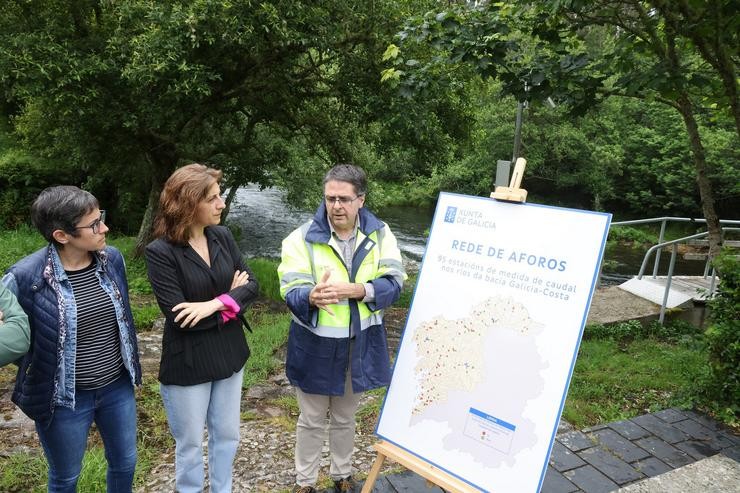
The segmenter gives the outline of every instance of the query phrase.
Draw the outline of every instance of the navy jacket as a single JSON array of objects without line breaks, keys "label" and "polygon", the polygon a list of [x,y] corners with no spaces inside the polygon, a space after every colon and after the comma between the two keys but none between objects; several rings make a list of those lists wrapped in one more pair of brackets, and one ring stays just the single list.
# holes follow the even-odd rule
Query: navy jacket
[{"label": "navy jacket", "polygon": [[[31,329],[31,348],[24,357],[19,368],[12,399],[27,416],[44,426],[51,422],[56,404],[74,408],[74,374],[64,370],[66,360],[75,358],[69,344],[76,327],[72,327],[69,306],[75,299],[60,299],[64,292],[71,293],[71,286],[64,273],[53,245],[49,245],[24,258],[10,268],[3,281],[16,295],[19,302],[28,316]],[[110,291],[118,317],[124,363],[134,384],[141,384],[141,370],[135,329],[129,301],[124,259],[118,250],[107,246],[103,251],[95,253],[97,267],[106,291]],[[67,337],[61,338],[59,333],[64,333]]]},{"label": "navy jacket", "polygon": [[[331,229],[327,218],[325,205],[322,201],[312,221],[292,233],[283,242],[283,257],[279,271],[286,302],[293,316],[290,326],[286,362],[286,373],[291,384],[307,393],[323,395],[344,395],[346,370],[351,369],[353,393],[361,392],[387,385],[391,376],[386,333],[381,312],[398,299],[405,277],[395,239],[387,226],[364,207],[358,211],[360,232],[367,237],[382,234],[386,241],[370,242],[357,245],[351,268],[347,273],[350,282],[358,282],[356,275],[364,259],[370,258],[370,251],[377,252],[375,272],[389,272],[370,280],[374,288],[375,301],[367,303],[368,310],[377,311],[368,327],[360,326],[359,300],[348,300],[351,326],[340,336],[328,337],[317,334],[318,309],[309,303],[309,294],[317,278],[294,282],[298,275],[292,260],[287,260],[286,253],[291,243],[307,242],[314,249],[329,249],[328,258],[334,258],[338,269],[346,269],[339,253],[330,245]],[[303,265],[302,270],[321,276],[321,268],[314,265]],[[382,264],[389,261],[396,267],[389,271]],[[381,251],[384,244],[392,251]],[[354,343],[350,361],[350,343]],[[313,262],[311,256],[307,255],[306,262]],[[355,334],[354,339],[350,339],[351,332]]]}]

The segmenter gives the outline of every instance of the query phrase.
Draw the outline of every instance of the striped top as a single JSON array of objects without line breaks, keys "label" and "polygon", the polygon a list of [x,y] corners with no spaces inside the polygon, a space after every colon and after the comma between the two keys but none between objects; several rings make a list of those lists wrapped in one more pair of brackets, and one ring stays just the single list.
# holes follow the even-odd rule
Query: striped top
[{"label": "striped top", "polygon": [[92,261],[91,265],[81,270],[66,272],[73,289],[77,311],[77,344],[75,370],[76,388],[90,390],[100,388],[114,381],[120,376],[123,365],[116,312],[113,302],[101,286],[96,274],[96,263]]}]

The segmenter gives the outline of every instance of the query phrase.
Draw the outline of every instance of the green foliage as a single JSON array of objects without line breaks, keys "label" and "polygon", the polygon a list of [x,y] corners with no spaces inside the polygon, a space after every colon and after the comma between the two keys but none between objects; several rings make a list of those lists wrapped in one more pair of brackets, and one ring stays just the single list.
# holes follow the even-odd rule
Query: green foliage
[{"label": "green foliage", "polygon": [[700,393],[704,404],[717,413],[733,422],[740,420],[740,260],[726,252],[714,260],[714,266],[719,271],[721,280],[714,298],[709,301],[711,322],[706,331],[706,336],[709,352],[709,370],[701,385],[702,389]]},{"label": "green foliage", "polygon": [[650,339],[674,344],[681,343],[689,343],[693,341],[702,339],[702,332],[690,323],[679,320],[670,322],[663,325],[656,321],[643,323],[638,320],[631,320],[612,324],[593,324],[586,326],[583,338],[591,340],[608,340],[622,343],[642,339]]},{"label": "green foliage", "polygon": [[290,395],[282,396],[270,402],[278,407],[288,412],[289,416],[299,416],[300,411],[296,396],[293,394]]},{"label": "green foliage", "polygon": [[81,185],[84,181],[84,175],[81,170],[75,169],[65,162],[42,159],[21,148],[10,133],[10,129],[5,121],[0,120],[0,228],[15,228],[28,221],[31,204],[41,190],[49,186],[61,184],[74,184]]},{"label": "green foliage", "polygon": [[225,188],[253,182],[286,186],[296,203],[314,191],[328,165],[340,161],[354,161],[371,169],[380,179],[407,179],[428,170],[430,163],[448,151],[450,139],[466,133],[465,99],[445,97],[446,91],[428,99],[406,100],[380,84],[379,57],[410,10],[432,5],[432,0],[399,3],[391,1],[349,3],[335,0],[258,2],[201,0],[183,3],[130,0],[119,2],[36,3],[32,10],[17,2],[10,2],[0,18],[0,82],[8,111],[13,113],[14,130],[23,136],[23,147],[44,158],[62,160],[88,176],[86,186],[104,202],[120,232],[134,232],[151,197],[174,167],[188,161],[206,162],[225,170]]},{"label": "green foliage", "polygon": [[159,306],[153,301],[151,302],[138,304],[133,301],[131,305],[134,321],[134,325],[138,332],[142,332],[151,330],[156,320],[162,317],[162,316]]},{"label": "green foliage", "polygon": [[692,390],[706,362],[706,352],[696,348],[670,344],[652,338],[635,340],[626,343],[608,339],[586,339],[581,344],[562,417],[579,428],[628,418],[673,406],[690,407]]},{"label": "green foliage", "polygon": [[410,308],[411,303],[414,293],[418,279],[418,273],[408,273],[408,278],[405,282],[399,298],[394,306],[406,308]]},{"label": "green foliage", "polygon": [[252,270],[260,287],[260,295],[268,299],[282,303],[283,301],[280,295],[280,285],[277,270],[279,261],[274,259],[256,258],[252,258],[247,261],[248,265]]},{"label": "green foliage", "polygon": [[33,454],[22,452],[0,458],[0,491],[11,493],[31,492],[36,493],[40,493],[46,490],[47,465],[44,457],[41,453]]},{"label": "green foliage", "polygon": [[658,240],[657,236],[644,230],[628,226],[614,226],[609,229],[608,241],[612,241],[622,243],[629,243],[636,247],[641,247],[647,245],[657,244]]},{"label": "green foliage", "polygon": [[8,230],[0,230],[0,273],[3,273],[12,265],[25,256],[43,247],[47,244],[43,237],[33,229],[26,225],[22,225],[16,229]]},{"label": "green foliage", "polygon": [[252,333],[246,333],[251,352],[245,368],[243,385],[246,389],[268,377],[282,363],[273,355],[277,349],[287,342],[290,314],[286,313],[272,313],[263,309],[253,309],[246,315],[253,331]]},{"label": "green foliage", "polygon": [[[4,492],[41,492],[46,491],[46,483],[48,467],[45,458],[41,453],[33,455],[22,453],[0,459],[0,490]],[[106,476],[107,464],[103,448],[95,446],[88,449],[85,453],[77,487],[78,493],[97,493],[106,490]]]}]

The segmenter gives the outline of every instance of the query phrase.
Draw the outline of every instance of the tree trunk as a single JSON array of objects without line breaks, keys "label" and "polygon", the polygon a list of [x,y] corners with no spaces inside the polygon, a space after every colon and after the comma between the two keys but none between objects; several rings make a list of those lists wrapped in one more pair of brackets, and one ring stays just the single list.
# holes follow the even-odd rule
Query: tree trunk
[{"label": "tree trunk", "polygon": [[137,237],[135,251],[135,256],[138,257],[142,255],[147,244],[153,240],[153,226],[158,208],[160,194],[164,184],[172,171],[176,168],[178,157],[174,144],[158,141],[150,146],[150,150],[146,156],[152,171],[151,185],[146,209]]},{"label": "tree trunk", "polygon": [[[722,244],[722,234],[718,216],[715,211],[713,193],[707,170],[706,155],[694,114],[693,105],[685,86],[678,83],[676,89],[677,95],[676,106],[683,119],[687,130],[692,158],[696,172],[696,180],[700,196],[702,210],[707,226],[710,259],[715,257],[720,251]],[[668,26],[665,31],[666,39],[666,53],[669,75],[680,81],[682,68],[679,59],[679,55],[676,49],[676,32]]]},{"label": "tree trunk", "polygon": [[150,189],[147,206],[140,227],[136,240],[135,257],[139,257],[143,253],[146,246],[152,239],[153,224],[157,209],[162,185],[153,177]]},{"label": "tree trunk", "polygon": [[225,207],[222,213],[221,218],[221,223],[223,224],[228,216],[230,211],[230,207],[237,192],[240,187],[236,183],[230,187],[225,200]]},{"label": "tree trunk", "polygon": [[710,259],[718,254],[721,248],[722,242],[721,226],[715,210],[713,194],[707,171],[706,156],[694,115],[692,105],[686,93],[682,93],[677,100],[679,110],[686,126],[693,161],[696,172],[696,180],[699,190],[703,215],[707,222]]}]

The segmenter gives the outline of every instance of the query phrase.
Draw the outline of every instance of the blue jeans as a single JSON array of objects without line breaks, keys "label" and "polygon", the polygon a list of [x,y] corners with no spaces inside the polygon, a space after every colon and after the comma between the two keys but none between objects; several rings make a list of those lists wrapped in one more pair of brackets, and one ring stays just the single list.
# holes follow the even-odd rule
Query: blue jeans
[{"label": "blue jeans", "polygon": [[48,479],[48,493],[75,492],[91,425],[95,422],[103,441],[107,464],[107,489],[108,493],[131,492],[137,458],[136,441],[136,410],[134,392],[129,375],[125,371],[122,376],[114,382],[100,389],[75,391],[75,409],[57,406],[49,426],[45,428],[36,423],[36,429],[49,466]]},{"label": "blue jeans", "polygon": [[239,443],[241,389],[243,369],[225,379],[188,386],[168,385],[160,385],[160,390],[167,415],[170,429],[176,443],[176,479],[175,488],[178,493],[203,492],[204,468],[202,444],[204,427],[207,423],[208,435],[208,460],[210,489],[211,493],[231,493],[233,463]]}]

